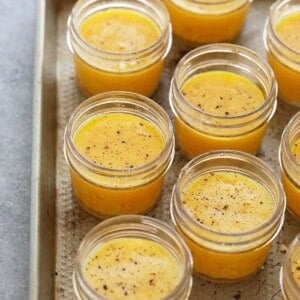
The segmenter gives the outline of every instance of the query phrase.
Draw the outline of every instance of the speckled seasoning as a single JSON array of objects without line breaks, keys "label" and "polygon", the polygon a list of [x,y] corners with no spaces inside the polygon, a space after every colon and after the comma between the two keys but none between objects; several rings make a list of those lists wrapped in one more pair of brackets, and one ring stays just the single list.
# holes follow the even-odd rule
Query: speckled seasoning
[{"label": "speckled seasoning", "polygon": [[210,71],[208,72],[204,72],[193,76],[184,83],[182,87],[182,92],[184,96],[188,101],[201,110],[207,113],[218,116],[236,116],[249,113],[255,110],[263,104],[265,100],[262,91],[252,81],[245,77],[231,72],[221,71]]},{"label": "speckled seasoning", "polygon": [[135,237],[133,238],[117,238],[104,243],[97,249],[90,254],[84,267],[84,275],[89,285],[96,290],[98,294],[111,300],[118,299],[149,299],[147,300],[161,299],[170,293],[176,286],[179,282],[182,276],[182,271],[172,253],[162,245],[157,242]]},{"label": "speckled seasoning", "polygon": [[143,165],[153,160],[160,154],[164,147],[164,139],[159,129],[153,124],[141,117],[130,114],[122,113],[108,113],[91,118],[80,127],[75,134],[74,138],[74,142],[78,151],[86,158],[92,162],[108,168],[117,169],[127,169]]},{"label": "speckled seasoning", "polygon": [[203,225],[222,232],[230,233],[247,231],[257,227],[269,219],[273,215],[275,207],[274,203],[270,194],[264,186],[250,178],[240,173],[230,171],[228,172],[217,171],[203,174],[198,177],[186,186],[182,193],[182,201],[185,207],[194,217],[197,221]]},{"label": "speckled seasoning", "polygon": [[156,42],[162,34],[157,24],[146,15],[131,9],[122,9],[110,8],[93,14],[83,21],[80,27],[80,33],[86,42],[99,49],[106,51],[118,53],[130,53],[143,50]]}]

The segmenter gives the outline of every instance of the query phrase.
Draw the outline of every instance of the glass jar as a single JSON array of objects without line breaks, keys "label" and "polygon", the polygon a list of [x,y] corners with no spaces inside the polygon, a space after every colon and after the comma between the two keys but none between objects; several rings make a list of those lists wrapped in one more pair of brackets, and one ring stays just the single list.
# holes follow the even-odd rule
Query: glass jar
[{"label": "glass jar", "polygon": [[[87,262],[89,257],[93,257],[98,249],[105,244],[120,238],[136,238],[140,240],[140,245],[143,241],[151,241],[164,249],[175,261],[178,266],[179,272],[179,281],[173,290],[162,299],[169,300],[188,299],[192,285],[192,258],[189,250],[177,232],[166,224],[156,219],[144,216],[138,216],[130,215],[128,216],[121,216],[112,218],[101,223],[92,229],[84,238],[81,243],[77,253],[73,275],[73,284],[76,296],[78,300],[99,299],[106,299],[95,291],[95,287],[91,286],[89,281],[85,274]],[[146,264],[139,267],[147,273],[149,268]],[[137,293],[135,299],[140,299]],[[112,268],[114,263],[117,263],[112,261]]]},{"label": "glass jar", "polygon": [[189,46],[194,46],[211,43],[232,41],[240,32],[244,24],[252,0],[217,0],[213,1],[203,0],[163,0],[169,11],[174,34],[185,44]]},{"label": "glass jar", "polygon": [[[285,198],[281,183],[268,165],[256,157],[243,152],[229,151],[215,151],[204,154],[197,157],[188,163],[181,171],[173,191],[171,202],[171,216],[177,230],[181,235],[189,247],[192,253],[194,264],[194,272],[199,275],[211,281],[222,282],[231,282],[243,280],[258,271],[263,264],[271,247],[273,241],[277,236],[281,228],[284,221],[285,203]],[[183,192],[186,186],[193,180],[197,179],[201,175],[219,171],[224,172],[232,172],[243,175],[253,180],[264,187],[271,196],[274,203],[274,211],[271,217],[256,227],[243,231],[224,232],[216,230],[209,226],[204,225],[193,216],[191,211],[189,213],[182,202]]]},{"label": "glass jar", "polygon": [[[284,259],[283,262],[280,273],[280,285],[284,300],[295,300],[299,299],[300,291],[300,287],[297,283],[295,279],[295,271],[299,275],[300,272],[299,269],[295,270],[297,267],[300,268],[300,233],[294,239],[289,247]],[[299,283],[299,278],[298,281]]]},{"label": "glass jar", "polygon": [[[161,1],[157,0],[148,1],[138,0],[114,0],[110,1],[102,0],[89,0],[85,1],[77,1],[74,6],[68,21],[68,44],[74,58],[75,67],[79,84],[83,92],[89,96],[108,91],[121,90],[136,92],[148,96],[152,94],[158,86],[165,59],[171,47],[172,41],[171,27],[167,10]],[[85,20],[92,15],[110,9],[120,9],[127,10],[139,13],[149,18],[159,29],[161,34],[157,41],[149,46],[141,50],[127,51],[120,52],[114,51],[105,51],[90,44],[83,38],[80,32],[80,27]],[[123,37],[127,39],[130,37]]]},{"label": "glass jar", "polygon": [[[74,192],[79,204],[87,211],[97,217],[104,218],[122,214],[138,214],[145,213],[151,209],[159,198],[163,183],[165,174],[171,165],[174,155],[174,140],[171,122],[166,112],[156,103],[148,98],[141,95],[129,92],[108,92],[91,97],[78,106],[70,118],[65,131],[65,141],[64,145],[65,157],[70,169],[71,179]],[[75,135],[80,127],[93,117],[115,113],[122,113],[140,117],[154,126],[162,136],[164,147],[159,155],[153,159],[141,165],[131,166],[120,168],[110,168],[92,161],[81,154],[78,150],[74,142]],[[151,147],[151,141],[149,141],[149,147]],[[126,154],[121,152],[121,156]]]},{"label": "glass jar", "polygon": [[267,59],[273,70],[278,83],[279,93],[279,98],[294,106],[300,106],[300,88],[299,84],[300,80],[300,40],[298,50],[293,48],[283,39],[279,35],[277,29],[278,24],[285,18],[298,13],[300,18],[300,0],[286,0],[275,2],[271,7],[269,17],[266,22],[264,33],[264,42],[267,53]]},{"label": "glass jar", "polygon": [[[265,63],[252,51],[248,49],[237,45],[229,44],[212,44],[195,49],[182,58],[176,67],[170,87],[169,97],[170,105],[175,116],[174,121],[176,140],[181,150],[188,158],[192,158],[202,153],[212,150],[227,149],[231,149],[243,151],[253,154],[257,154],[269,123],[276,110],[277,104],[277,86],[271,68]],[[214,112],[210,113],[204,111],[187,100],[183,94],[181,88],[188,80],[195,75],[204,73],[209,71],[222,71],[231,72],[242,76],[254,83],[263,93],[264,101],[258,108],[252,111],[235,115],[221,116]]]},{"label": "glass jar", "polygon": [[291,149],[292,145],[298,140],[300,141],[300,112],[298,112],[290,121],[283,131],[279,153],[279,158],[281,170],[281,177],[287,200],[287,207],[293,216],[300,221],[300,161],[296,159]]}]

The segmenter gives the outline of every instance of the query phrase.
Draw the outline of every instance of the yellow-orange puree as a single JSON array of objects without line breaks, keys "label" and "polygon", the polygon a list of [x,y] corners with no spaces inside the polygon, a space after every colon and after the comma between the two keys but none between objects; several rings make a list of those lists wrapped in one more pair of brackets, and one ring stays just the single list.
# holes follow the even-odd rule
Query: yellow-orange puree
[{"label": "yellow-orange puree", "polygon": [[291,268],[293,277],[298,287],[300,288],[300,249],[298,248],[297,247],[293,253],[292,252],[291,259]]},{"label": "yellow-orange puree", "polygon": [[296,51],[300,52],[300,30],[299,32],[300,24],[300,12],[291,14],[279,21],[276,27],[276,31],[278,35],[283,42],[290,47]]},{"label": "yellow-orange puree", "polygon": [[125,55],[130,53],[134,53],[144,50],[156,43],[161,36],[161,32],[156,22],[144,14],[130,9],[122,9],[112,8],[105,10],[96,12],[85,19],[80,26],[79,33],[85,42],[96,49],[117,55],[124,55],[124,60],[116,61],[109,56],[105,58],[101,58],[93,57],[89,54],[75,55],[74,57],[77,74],[79,82],[84,92],[88,95],[94,95],[102,92],[114,90],[123,90],[136,92],[145,95],[151,95],[158,84],[163,66],[163,62],[161,60],[153,62],[147,57],[142,57],[138,59],[128,59]]},{"label": "yellow-orange puree", "polygon": [[[159,129],[152,123],[141,117],[125,113],[108,113],[91,118],[78,129],[74,136],[74,143],[79,153],[88,160],[96,165],[109,169],[120,170],[130,170],[148,163],[157,158],[164,148],[164,139]],[[109,216],[123,214],[138,213],[142,213],[150,209],[155,203],[160,193],[163,181],[163,177],[160,173],[154,180],[147,181],[143,178],[132,181],[117,175],[109,177],[94,174],[92,178],[88,178],[88,173],[82,170],[78,170],[78,172],[71,172],[73,186],[75,193],[79,199],[81,205],[88,211],[99,216]]]},{"label": "yellow-orange puree", "polygon": [[192,8],[190,1],[180,0],[164,0],[164,2],[168,8],[174,33],[187,44],[192,46],[211,43],[230,41],[234,39],[242,29],[249,7],[248,1],[231,3],[224,4],[222,9],[219,8],[220,4],[215,4],[204,5],[200,3],[200,1],[195,0]]},{"label": "yellow-orange puree", "polygon": [[[235,234],[249,231],[258,227],[271,218],[274,212],[274,203],[270,194],[264,186],[252,179],[242,174],[231,171],[218,171],[203,174],[190,182],[183,190],[181,199],[186,210],[200,225],[224,234]],[[201,275],[209,278],[213,280],[228,281],[233,281],[242,279],[254,273],[263,263],[269,251],[270,245],[266,244],[254,249],[238,252],[226,252],[216,250],[208,249],[198,244],[187,236],[184,236],[186,241],[190,248],[193,255],[194,263],[194,270]]]},{"label": "yellow-orange puree", "polygon": [[[280,40],[287,46],[292,49],[296,53],[287,55],[289,58],[280,57],[269,51],[267,54],[269,63],[271,65],[278,83],[279,91],[279,95],[282,99],[295,105],[300,105],[300,84],[299,86],[300,78],[299,58],[300,48],[300,12],[296,13],[293,13],[285,17],[276,24],[276,32]],[[295,60],[298,56],[298,63],[289,63],[289,61]]]},{"label": "yellow-orange puree", "polygon": [[[282,173],[282,181],[284,188],[287,200],[287,205],[289,210],[294,214],[296,218],[300,219],[300,179],[297,183],[293,181],[284,173]],[[291,146],[291,151],[297,163],[300,164],[300,139],[297,139]]]},{"label": "yellow-orange puree", "polygon": [[[231,72],[223,71],[211,71],[198,74],[191,77],[184,83],[181,89],[186,100],[203,112],[218,117],[223,117],[218,119],[218,126],[226,127],[230,122],[225,118],[236,117],[248,114],[258,109],[264,103],[265,99],[263,94],[259,87],[250,80],[243,76]],[[244,151],[253,154],[257,153],[268,124],[259,125],[253,130],[245,128],[241,128],[241,132],[237,132],[232,136],[222,136],[219,129],[213,126],[206,132],[191,127],[179,118],[175,118],[175,124],[177,141],[183,152],[190,158],[194,157],[199,154],[212,150],[225,149],[231,149]]]},{"label": "yellow-orange puree", "polygon": [[182,271],[173,255],[167,248],[156,242],[140,238],[116,238],[116,239],[106,242],[93,252],[88,258],[84,267],[84,274],[90,286],[100,295],[111,300],[124,298],[132,300],[146,299],[151,300],[155,300],[162,299],[175,289],[182,276]]}]

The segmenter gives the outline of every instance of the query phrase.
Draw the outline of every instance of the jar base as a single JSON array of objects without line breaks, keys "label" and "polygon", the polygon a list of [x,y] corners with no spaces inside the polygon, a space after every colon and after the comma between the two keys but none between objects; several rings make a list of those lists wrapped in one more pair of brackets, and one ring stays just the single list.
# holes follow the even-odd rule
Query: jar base
[{"label": "jar base", "polygon": [[288,214],[295,220],[298,222],[300,222],[300,216],[296,214],[293,210],[288,207],[288,204],[287,207],[286,206]]},{"label": "jar base", "polygon": [[211,41],[195,42],[189,41],[173,33],[173,43],[177,45],[180,45],[181,48],[185,48],[187,52],[198,47],[210,44],[217,43],[238,43],[239,37],[241,36],[241,32],[238,33],[238,34],[231,39],[229,40],[217,40]]},{"label": "jar base", "polygon": [[284,103],[297,108],[300,108],[300,99],[297,101],[290,100],[286,99],[279,94],[278,97],[279,100]]},{"label": "jar base", "polygon": [[231,150],[242,151],[258,157],[261,149],[261,144],[258,149],[256,148],[252,151],[247,151],[244,149],[240,149],[228,148],[224,147],[224,149],[218,147],[209,149],[205,151],[202,151],[198,153],[193,155],[189,155],[187,151],[184,150],[181,146],[177,145],[176,148],[184,160],[187,162],[199,155],[201,155],[210,151],[227,150]]},{"label": "jar base", "polygon": [[146,210],[142,212],[127,212],[123,214],[118,214],[106,215],[102,214],[95,210],[83,204],[79,197],[77,197],[73,192],[73,198],[80,208],[97,219],[101,220],[105,220],[111,218],[122,215],[133,214],[141,215],[145,215],[151,211],[156,205],[160,199],[161,197],[161,195],[159,195],[155,201],[154,200],[153,205]]},{"label": "jar base", "polygon": [[[78,88],[84,97],[89,98],[96,95],[97,94],[88,91],[88,89],[84,88],[82,84],[81,85],[80,81],[78,77],[76,79]],[[153,96],[156,92],[158,89],[159,91],[159,84],[161,83],[158,83],[154,89],[153,88],[150,92],[144,93],[139,92],[141,91],[136,91],[128,89],[128,90],[122,89],[125,91],[136,93],[140,94],[144,96],[149,97]],[[120,90],[117,89],[110,89],[100,92],[99,93],[99,94],[102,93],[114,91],[116,92]]]},{"label": "jar base", "polygon": [[76,73],[77,84],[84,95],[88,97],[107,92],[118,91],[124,91],[136,93],[148,97],[152,96],[155,92],[158,89],[164,66],[164,60],[160,59],[140,69],[126,72],[124,73],[113,72],[105,70],[99,69],[88,64],[81,58],[77,54],[73,57]]},{"label": "jar base", "polygon": [[219,284],[228,284],[241,282],[246,280],[260,272],[262,266],[259,266],[255,271],[243,277],[231,279],[221,278],[216,278],[210,277],[206,275],[201,273],[194,270],[193,273],[195,276],[203,280],[208,281],[212,283]]}]

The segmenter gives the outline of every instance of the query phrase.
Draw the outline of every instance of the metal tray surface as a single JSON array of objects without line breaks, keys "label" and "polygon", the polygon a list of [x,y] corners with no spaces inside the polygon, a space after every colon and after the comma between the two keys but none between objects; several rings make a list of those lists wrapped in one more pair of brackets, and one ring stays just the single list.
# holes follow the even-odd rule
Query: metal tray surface
[{"label": "metal tray surface", "polygon": [[[35,81],[32,177],[31,232],[31,254],[30,299],[74,299],[71,278],[74,258],[80,241],[89,229],[99,222],[79,208],[73,199],[68,170],[62,151],[64,129],[69,117],[77,105],[85,99],[77,87],[72,57],[67,47],[66,40],[67,18],[75,1],[40,0],[38,4]],[[243,282],[234,284],[215,284],[204,281],[195,277],[190,299],[281,299],[279,283],[279,273],[281,262],[287,246],[295,235],[300,231],[300,226],[287,214],[283,229],[273,246],[268,259],[258,274]],[[279,101],[278,108],[269,128],[258,156],[271,165],[279,174],[278,155],[279,140],[283,129],[291,117],[297,110]],[[262,38],[263,26],[268,14],[269,7],[275,1],[267,0],[255,0],[252,5],[245,28],[236,43],[249,47],[264,57],[264,50]],[[171,190],[181,168],[187,162],[177,150],[175,160],[167,176],[160,202],[148,215],[170,223],[169,204]],[[175,42],[166,62],[159,88],[152,98],[164,107],[171,116],[168,100],[169,84],[176,64],[188,50]]]}]

